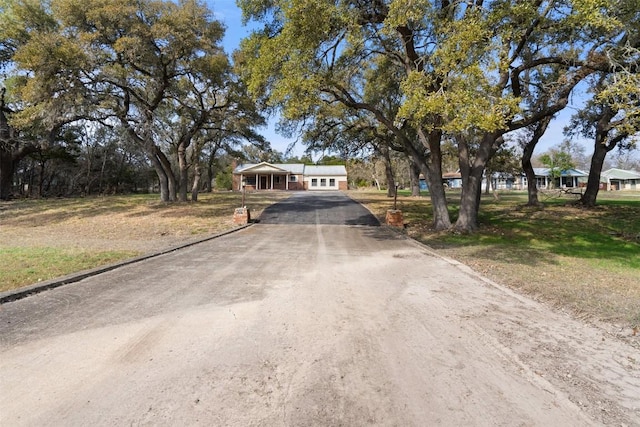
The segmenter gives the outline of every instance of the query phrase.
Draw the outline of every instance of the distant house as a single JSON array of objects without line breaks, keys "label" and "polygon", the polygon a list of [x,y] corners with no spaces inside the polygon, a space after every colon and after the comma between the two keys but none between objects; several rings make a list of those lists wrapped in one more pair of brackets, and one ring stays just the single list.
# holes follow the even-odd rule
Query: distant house
[{"label": "distant house", "polygon": [[[490,188],[497,190],[520,190],[526,187],[526,177],[523,172],[519,175],[515,175],[511,173],[503,172],[493,172],[490,176]],[[482,191],[486,191],[487,177],[485,174],[481,186]]]},{"label": "distant house", "polygon": [[601,173],[600,181],[608,191],[615,190],[640,190],[640,173],[635,171],[612,168]]},{"label": "distant house", "polygon": [[458,188],[456,189],[462,188],[462,177],[460,172],[446,172],[448,173],[443,173],[442,177],[443,183],[448,188]]},{"label": "distant house", "polygon": [[247,190],[347,190],[347,173],[344,165],[321,166],[298,164],[272,164],[263,162],[258,164],[244,164],[236,166],[233,172],[233,190],[242,190],[243,186]]},{"label": "distant house", "polygon": [[550,168],[534,168],[536,179],[537,187],[543,189],[552,187],[551,183],[556,188],[561,188],[580,187],[585,185],[588,177],[588,173],[575,169],[570,169],[562,171],[559,178],[554,178]]},{"label": "distant house", "polygon": [[[518,188],[514,186],[515,179],[512,174],[499,173],[495,173],[492,175],[493,183],[496,189],[511,189]],[[442,181],[446,188],[451,189],[462,189],[462,178],[461,174],[458,170],[457,172],[445,172],[442,176]],[[427,190],[428,186],[427,182],[423,174],[419,174],[419,185],[421,190]],[[482,184],[482,188],[484,191],[486,179],[483,179]]]},{"label": "distant house", "polygon": [[[460,172],[447,172],[442,174],[442,181],[446,189],[447,188],[462,188],[462,180]],[[419,184],[420,190],[428,190],[428,183],[424,175],[420,173],[419,178]]]},{"label": "distant house", "polygon": [[[562,171],[560,177],[553,178],[550,168],[534,168],[537,187],[541,189],[551,188],[553,182],[553,187],[558,188],[562,188],[585,187],[588,177],[588,173],[577,169],[571,169]],[[524,173],[517,175],[504,172],[495,172],[490,175],[491,188],[495,189],[522,190],[527,188],[527,179]],[[460,172],[447,172],[442,175],[443,182],[447,188],[462,188],[462,180]],[[421,173],[420,178],[420,186],[421,190],[426,190],[428,186],[424,177]],[[482,191],[486,191],[487,177],[485,174],[481,184]],[[638,180],[637,184],[640,189],[640,180]],[[632,185],[627,182],[627,186]]]}]

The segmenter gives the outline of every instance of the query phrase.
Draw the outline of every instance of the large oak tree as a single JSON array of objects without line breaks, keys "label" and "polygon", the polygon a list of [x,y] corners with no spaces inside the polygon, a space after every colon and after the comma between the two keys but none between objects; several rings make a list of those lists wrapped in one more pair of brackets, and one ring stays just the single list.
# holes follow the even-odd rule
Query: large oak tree
[{"label": "large oak tree", "polygon": [[[18,91],[25,107],[15,114],[14,125],[26,128],[31,122],[52,123],[74,119],[93,120],[103,125],[124,127],[129,138],[144,150],[158,177],[162,201],[187,200],[189,152],[195,139],[206,140],[207,129],[222,128],[222,123],[214,124],[227,116],[242,115],[241,109],[249,105],[242,97],[242,84],[233,79],[230,64],[220,44],[225,29],[203,2],[196,0],[146,0],[134,2],[123,0],[107,0],[96,2],[77,0],[5,0],[19,8],[30,8],[47,17],[47,26],[25,26],[10,58],[15,62],[15,72],[24,76],[24,83]],[[251,125],[261,124],[261,119]]]},{"label": "large oak tree", "polygon": [[[253,34],[243,45],[248,58],[246,69],[250,87],[257,96],[267,96],[274,107],[280,107],[289,120],[311,115],[319,102],[339,102],[352,109],[366,111],[388,129],[427,176],[434,210],[434,229],[445,229],[451,226],[441,178],[441,144],[445,136],[456,141],[463,182],[460,211],[454,227],[461,232],[476,230],[482,177],[487,164],[502,142],[506,133],[535,125],[566,107],[572,89],[596,70],[611,66],[606,51],[625,28],[606,16],[611,6],[597,0],[474,1],[470,2],[389,0],[383,1],[241,0],[245,17],[264,23],[263,28]],[[391,112],[367,97],[384,76],[401,87],[400,108]],[[545,104],[527,102],[527,97],[536,95],[545,99]]]}]

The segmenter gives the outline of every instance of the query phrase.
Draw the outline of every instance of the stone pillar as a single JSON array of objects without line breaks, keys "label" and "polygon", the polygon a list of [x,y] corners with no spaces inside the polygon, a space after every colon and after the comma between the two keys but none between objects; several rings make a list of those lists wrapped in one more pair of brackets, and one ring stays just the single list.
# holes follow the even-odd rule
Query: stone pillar
[{"label": "stone pillar", "polygon": [[387,210],[386,219],[386,224],[392,226],[400,227],[404,227],[403,216],[403,214],[401,210],[393,209],[394,210],[389,209],[391,210]]},{"label": "stone pillar", "polygon": [[249,223],[250,221],[250,213],[249,209],[245,207],[240,207],[242,208],[236,208],[234,212],[233,220],[234,224],[239,225],[244,225]]}]

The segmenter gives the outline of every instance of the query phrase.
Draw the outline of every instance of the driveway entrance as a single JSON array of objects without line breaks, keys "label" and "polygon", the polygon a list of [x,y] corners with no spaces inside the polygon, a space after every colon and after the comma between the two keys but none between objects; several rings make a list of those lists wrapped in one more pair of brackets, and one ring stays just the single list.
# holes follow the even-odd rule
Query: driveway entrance
[{"label": "driveway entrance", "polygon": [[266,224],[312,224],[380,226],[379,221],[364,207],[339,191],[306,191],[304,192],[296,192],[292,196],[265,209],[260,218],[260,222]]}]

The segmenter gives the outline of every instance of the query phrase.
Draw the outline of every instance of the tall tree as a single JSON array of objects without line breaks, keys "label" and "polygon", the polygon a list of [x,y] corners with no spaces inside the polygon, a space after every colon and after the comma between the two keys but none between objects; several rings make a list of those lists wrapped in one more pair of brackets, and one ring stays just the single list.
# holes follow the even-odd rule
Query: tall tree
[{"label": "tall tree", "polygon": [[37,2],[18,2],[10,0],[1,0],[0,5],[0,68],[2,75],[0,82],[1,97],[0,102],[0,200],[5,200],[11,196],[14,172],[18,163],[24,158],[49,144],[59,127],[58,125],[43,126],[38,122],[31,126],[25,126],[24,131],[13,122],[16,113],[21,108],[22,102],[16,88],[23,79],[23,75],[15,77],[9,74],[14,68],[14,56],[18,49],[23,46],[29,41],[31,33],[36,30],[47,31],[53,28],[55,24]]},{"label": "tall tree", "polygon": [[[594,7],[594,0],[524,2],[441,2],[400,0],[367,2],[353,1],[336,2],[243,0],[239,2],[247,19],[254,19],[266,24],[244,43],[250,87],[257,94],[268,94],[271,105],[281,107],[288,118],[313,115],[315,106],[322,102],[339,102],[350,108],[365,111],[394,134],[396,140],[421,168],[428,180],[434,211],[434,229],[447,229],[451,224],[442,183],[442,135],[463,133],[468,137],[457,140],[460,169],[465,183],[461,196],[461,209],[454,227],[461,231],[476,230],[480,187],[484,169],[503,139],[504,134],[531,125],[567,106],[569,92],[597,66],[608,67],[609,63],[601,52],[607,41],[597,37],[597,28],[608,26],[605,9]],[[556,80],[546,80],[546,90],[554,93],[552,102],[542,110],[526,110],[522,99],[537,82],[533,77],[552,66],[557,66]],[[369,95],[381,82],[392,81],[399,89],[399,105],[393,110]],[[379,93],[388,93],[386,85]]]},{"label": "tall tree", "polygon": [[219,45],[223,34],[223,27],[205,6],[195,0],[183,0],[177,3],[159,0],[146,0],[133,3],[125,0],[108,0],[101,2],[89,2],[78,0],[53,0],[39,7],[49,15],[52,23],[46,30],[34,29],[26,43],[18,48],[14,57],[18,67],[29,72],[22,94],[28,105],[21,113],[24,121],[47,114],[68,114],[107,121],[115,119],[127,130],[129,137],[143,148],[151,162],[159,179],[162,201],[176,200],[176,179],[169,156],[158,142],[158,134],[166,125],[162,119],[173,117],[166,111],[174,106],[173,116],[183,124],[183,146],[197,132],[218,100],[209,95],[210,85],[216,87],[227,61]]},{"label": "tall tree", "polygon": [[[615,148],[629,149],[636,145],[635,138],[640,132],[640,74],[636,73],[607,75],[601,76],[600,81],[592,87],[596,94],[586,107],[575,115],[572,120],[569,134],[579,134],[585,137],[592,138],[594,150],[591,159],[591,164],[586,188],[578,203],[586,207],[595,207],[600,185],[600,178],[606,155]],[[637,56],[635,69],[640,66],[640,55]]]}]

